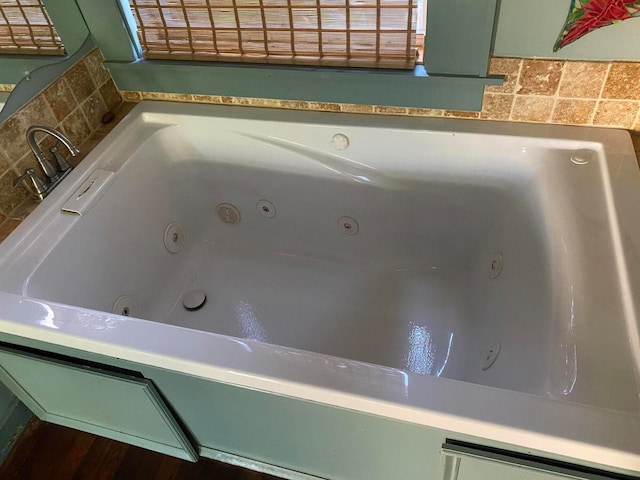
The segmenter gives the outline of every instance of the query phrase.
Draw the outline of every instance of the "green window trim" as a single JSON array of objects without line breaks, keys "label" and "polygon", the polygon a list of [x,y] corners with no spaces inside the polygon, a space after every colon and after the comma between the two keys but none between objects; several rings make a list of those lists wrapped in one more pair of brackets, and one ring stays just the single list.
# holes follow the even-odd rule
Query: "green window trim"
[{"label": "green window trim", "polygon": [[213,66],[201,63],[140,60],[136,62],[107,62],[106,64],[119,88],[123,90],[266,98],[273,99],[378,105],[459,110],[481,110],[484,85],[501,85],[502,79],[464,76],[427,76],[419,71],[388,71],[353,69],[336,70],[332,69],[279,67],[224,63]]},{"label": "green window trim", "polygon": [[0,84],[16,84],[28,74],[41,67],[65,61],[69,58],[83,45],[88,33],[84,20],[80,11],[73,0],[43,0],[47,12],[61,39],[67,53],[63,56],[9,55],[0,55]]},{"label": "green window trim", "polygon": [[[65,45],[71,51],[68,42],[88,30],[107,60],[106,64],[119,88],[125,90],[264,98],[290,100],[399,106],[456,110],[480,110],[485,85],[502,84],[502,77],[488,77],[487,72],[500,0],[428,0],[428,25],[425,46],[426,64],[411,71],[287,66],[147,60],[139,59],[139,46],[125,19],[130,19],[127,0],[46,0],[46,5]],[[27,69],[24,61],[14,62],[22,73]]]}]

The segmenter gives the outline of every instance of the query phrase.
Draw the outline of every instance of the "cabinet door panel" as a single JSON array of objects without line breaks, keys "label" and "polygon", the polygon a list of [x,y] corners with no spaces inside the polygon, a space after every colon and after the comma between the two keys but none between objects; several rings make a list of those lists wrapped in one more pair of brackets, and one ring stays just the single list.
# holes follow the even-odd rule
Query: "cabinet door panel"
[{"label": "cabinet door panel", "polygon": [[0,379],[42,420],[78,429],[191,461],[197,461],[197,454],[181,427],[150,380],[91,366],[77,365],[64,360],[55,359],[0,346]]},{"label": "cabinet door panel", "polygon": [[629,476],[541,457],[452,440],[448,440],[442,446],[440,480],[633,480]]},{"label": "cabinet door panel", "polygon": [[514,464],[506,464],[493,461],[489,459],[483,459],[465,458],[461,460],[459,472],[456,480],[556,480],[571,479],[582,480],[586,477],[572,476],[568,476],[563,474],[533,469]]}]

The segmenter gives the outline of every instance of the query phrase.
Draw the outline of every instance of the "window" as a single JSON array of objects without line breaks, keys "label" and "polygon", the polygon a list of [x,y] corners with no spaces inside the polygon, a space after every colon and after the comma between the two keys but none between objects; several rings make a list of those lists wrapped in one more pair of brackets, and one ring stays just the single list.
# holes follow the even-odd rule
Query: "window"
[{"label": "window", "polygon": [[129,4],[133,13],[144,58],[153,59],[201,60],[379,68],[414,68],[416,57],[417,0],[130,0]]},{"label": "window", "polygon": [[[502,79],[487,76],[495,20],[497,15],[498,0],[428,0],[422,8],[428,10],[424,57],[424,64],[409,68],[350,68],[321,63],[313,65],[297,64],[281,65],[280,58],[267,58],[264,38],[262,12],[275,3],[295,5],[318,11],[335,0],[305,0],[234,0],[200,0],[135,0],[140,10],[130,7],[134,0],[47,0],[54,4],[67,2],[77,4],[92,36],[106,58],[106,64],[120,90],[275,99],[301,101],[464,110],[477,110],[482,106],[484,86],[500,84]],[[264,50],[249,54],[250,49],[228,54],[243,57],[239,61],[174,61],[197,59],[191,46],[198,46],[198,41],[189,43],[189,32],[197,31],[198,24],[185,8],[200,5],[201,11],[222,1],[234,23],[241,15],[240,2],[254,2],[246,5],[260,13],[260,17],[254,16],[258,37],[255,43]],[[297,24],[286,15],[288,39],[294,34],[294,44],[301,37],[312,34],[318,39],[320,29],[311,28],[297,36]],[[349,0],[349,7],[341,3],[349,13],[359,6],[378,5],[377,0]],[[411,31],[419,0],[404,0],[404,11],[411,11]],[[155,38],[164,50],[155,57],[150,47],[139,47]],[[165,14],[171,10],[175,16],[175,31],[165,28]],[[141,16],[145,26],[150,26],[154,32],[137,33],[136,20],[139,24]],[[208,13],[199,17],[205,25],[218,26],[215,15],[212,23]],[[250,63],[248,59],[253,55],[262,55],[262,64]],[[212,27],[202,41],[213,45]],[[245,46],[238,40],[249,38],[240,32],[234,44]],[[177,52],[175,38],[182,39],[182,50]],[[175,44],[172,51],[166,49],[166,38]],[[267,32],[267,43],[278,32]],[[400,62],[414,62],[412,51],[410,61],[405,55]],[[237,35],[237,22],[230,31]],[[380,18],[380,27],[388,25]],[[403,34],[408,28],[403,22]],[[406,53],[406,42],[401,49]],[[348,36],[361,32],[354,30]],[[153,15],[155,20],[143,16]],[[320,22],[325,23],[321,13]]]},{"label": "window", "polygon": [[64,48],[58,34],[49,17],[41,0],[0,0],[0,54],[64,55]]}]

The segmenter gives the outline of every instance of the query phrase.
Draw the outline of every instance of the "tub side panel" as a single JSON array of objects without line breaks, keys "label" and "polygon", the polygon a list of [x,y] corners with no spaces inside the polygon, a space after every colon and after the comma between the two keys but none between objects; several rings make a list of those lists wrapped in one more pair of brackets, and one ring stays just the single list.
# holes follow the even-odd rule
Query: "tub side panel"
[{"label": "tub side panel", "polygon": [[439,448],[445,437],[438,431],[327,406],[206,381],[194,377],[178,376],[169,372],[154,371],[154,380],[202,446],[275,465],[327,479],[353,479],[386,480],[397,477],[399,472],[405,480],[428,480],[438,478]]}]

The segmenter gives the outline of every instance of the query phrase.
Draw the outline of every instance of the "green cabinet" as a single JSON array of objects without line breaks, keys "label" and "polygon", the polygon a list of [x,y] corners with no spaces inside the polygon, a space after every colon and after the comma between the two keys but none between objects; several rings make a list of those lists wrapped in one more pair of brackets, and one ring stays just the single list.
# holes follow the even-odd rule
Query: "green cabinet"
[{"label": "green cabinet", "polygon": [[447,431],[309,401],[236,386],[143,364],[10,336],[0,333],[0,377],[27,406],[42,419],[189,460],[197,460],[197,454],[287,478],[345,480],[385,480],[396,478],[407,480],[637,480],[637,476],[605,471],[597,464],[590,466],[574,464],[571,459]]},{"label": "green cabinet", "polygon": [[442,444],[441,454],[442,458],[441,480],[484,480],[488,479],[499,480],[606,480],[631,478],[624,475],[611,474],[603,471],[529,455],[454,441]]},{"label": "green cabinet", "polygon": [[85,431],[191,461],[196,461],[198,456],[187,435],[151,381],[138,374],[95,364],[72,363],[64,359],[27,352],[0,345],[0,379],[42,420]]}]

